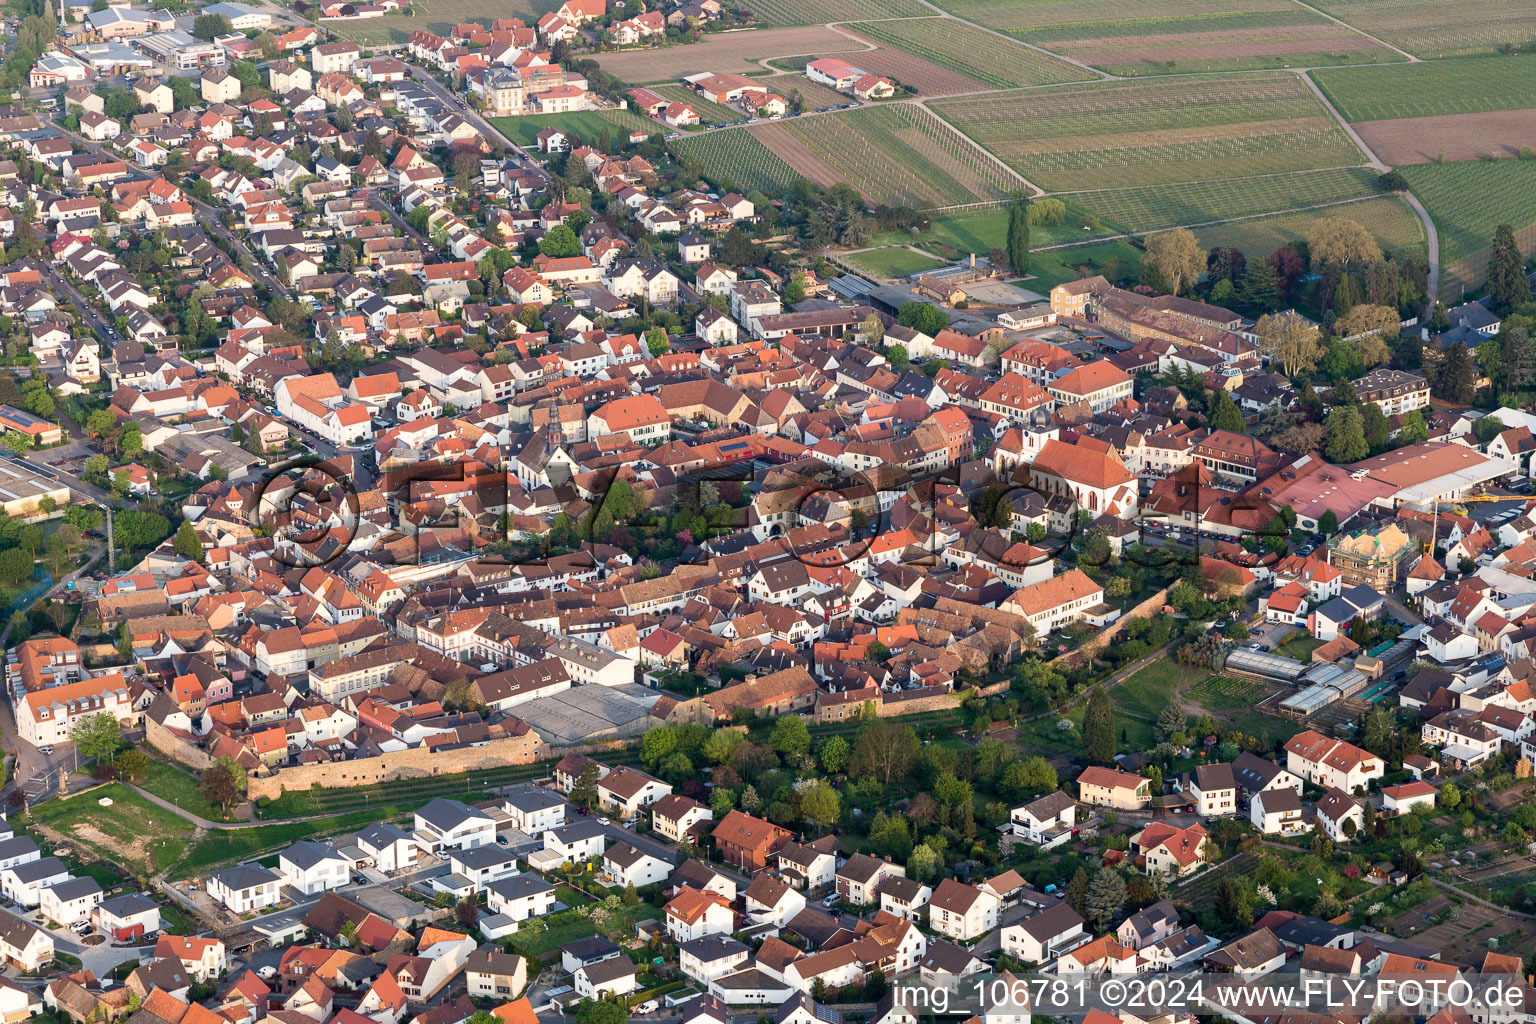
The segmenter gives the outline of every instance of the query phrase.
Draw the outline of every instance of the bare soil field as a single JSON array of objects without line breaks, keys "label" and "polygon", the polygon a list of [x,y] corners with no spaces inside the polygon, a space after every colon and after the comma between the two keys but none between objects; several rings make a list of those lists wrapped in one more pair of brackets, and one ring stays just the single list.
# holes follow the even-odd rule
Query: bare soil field
[{"label": "bare soil field", "polygon": [[1523,147],[1536,147],[1536,109],[1525,109],[1360,122],[1353,126],[1370,147],[1388,164],[1395,165],[1433,162],[1442,157],[1447,161],[1474,160],[1485,156],[1515,157]]},{"label": "bare soil field", "polygon": [[925,96],[973,93],[987,91],[990,87],[964,74],[942,67],[916,55],[893,49],[879,49],[866,53],[861,53],[853,63],[863,70],[890,78],[914,89]]},{"label": "bare soil field", "polygon": [[843,180],[843,176],[834,168],[823,160],[804,142],[790,133],[780,122],[750,126],[747,131],[796,171],[817,185],[826,187]]},{"label": "bare soil field", "polygon": [[824,26],[808,26],[722,33],[708,36],[702,42],[656,49],[645,49],[602,55],[597,58],[602,68],[627,82],[638,84],[674,81],[686,75],[703,72],[744,74],[763,70],[757,62],[768,58],[811,54],[817,56],[865,49],[865,44]]},{"label": "bare soil field", "polygon": [[798,91],[804,101],[805,109],[811,110],[850,102],[850,97],[831,88],[811,81],[800,74],[785,74],[762,79],[765,88],[787,97],[793,92]]}]

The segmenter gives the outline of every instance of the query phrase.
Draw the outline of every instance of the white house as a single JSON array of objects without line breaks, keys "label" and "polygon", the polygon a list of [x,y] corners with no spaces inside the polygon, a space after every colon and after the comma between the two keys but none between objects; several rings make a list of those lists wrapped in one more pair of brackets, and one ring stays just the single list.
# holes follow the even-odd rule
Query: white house
[{"label": "white house", "polygon": [[603,869],[620,885],[632,885],[637,888],[662,882],[670,875],[673,866],[670,862],[645,851],[628,842],[618,842],[603,854]]},{"label": "white house", "polygon": [[306,895],[316,895],[345,886],[350,881],[351,865],[348,859],[329,847],[313,840],[300,840],[280,854],[278,870],[284,885],[290,886]]},{"label": "white house", "polygon": [[1363,806],[1355,798],[1336,788],[1331,788],[1316,803],[1316,819],[1322,832],[1336,843],[1349,842],[1364,826]]},{"label": "white house", "polygon": [[1058,790],[1037,799],[1025,805],[1013,808],[1009,814],[1012,834],[1048,849],[1056,847],[1069,841],[1076,821],[1077,803],[1068,793]]},{"label": "white house", "polygon": [[1003,951],[1026,963],[1042,965],[1053,960],[1062,953],[1087,941],[1092,937],[1085,931],[1083,918],[1066,902],[1058,902],[1037,914],[1003,928],[1001,934],[1001,947]]},{"label": "white house", "polygon": [[611,771],[598,782],[596,789],[599,802],[605,809],[625,819],[634,817],[647,807],[671,793],[672,789],[670,785],[634,769],[621,766]]},{"label": "white house", "polygon": [[154,901],[139,893],[130,893],[97,904],[92,910],[91,919],[94,926],[111,940],[117,942],[135,942],[160,931],[162,925],[159,906]]},{"label": "white house", "polygon": [[373,867],[382,872],[391,874],[400,871],[407,870],[415,865],[418,851],[416,841],[399,827],[386,822],[380,822],[369,826],[357,833],[357,844],[359,849],[373,861]]},{"label": "white house", "polygon": [[751,950],[743,943],[727,935],[716,934],[699,938],[679,945],[679,966],[682,973],[705,984],[745,968],[751,956]]},{"label": "white house", "polygon": [[732,932],[734,916],[726,899],[715,892],[697,890],[684,885],[665,906],[664,915],[667,930],[675,942],[682,943],[713,934]]},{"label": "white house", "polygon": [[548,914],[556,901],[557,886],[534,874],[524,873],[492,882],[486,888],[487,906],[493,913],[503,915],[514,921],[520,922]]},{"label": "white house", "polygon": [[437,797],[414,813],[414,838],[421,847],[436,852],[493,844],[497,835],[495,821],[486,813],[456,800]]},{"label": "white house", "polygon": [[237,914],[243,914],[273,906],[278,902],[281,879],[271,871],[257,866],[242,865],[219,872],[209,878],[205,886],[209,896]]},{"label": "white house", "polygon": [[1371,780],[1381,778],[1386,770],[1383,759],[1350,743],[1324,736],[1312,730],[1305,730],[1292,737],[1285,745],[1288,769],[1293,773],[1319,786],[1339,788],[1347,793],[1365,789]]},{"label": "white house", "polygon": [[1262,835],[1289,834],[1305,831],[1307,827],[1302,811],[1300,798],[1296,791],[1288,788],[1261,791],[1253,795],[1249,804],[1249,821]]},{"label": "white house", "polygon": [[605,996],[624,996],[638,990],[638,976],[634,963],[627,957],[619,957],[581,966],[573,975],[573,984],[579,997],[602,1000]]},{"label": "white house", "polygon": [[1382,788],[1382,811],[1390,815],[1401,815],[1409,813],[1418,807],[1432,808],[1436,805],[1437,790],[1427,782],[1415,781]]},{"label": "white house", "polygon": [[469,880],[475,891],[483,890],[491,883],[518,874],[517,858],[510,850],[497,844],[490,844],[457,851],[450,855],[451,876],[456,875]]},{"label": "white house", "polygon": [[957,940],[968,942],[997,927],[1000,904],[996,897],[982,889],[950,879],[944,879],[934,891],[928,905],[930,928]]},{"label": "white house", "polygon": [[92,877],[69,879],[40,890],[40,911],[46,919],[66,926],[90,919],[94,910],[102,901],[103,891],[99,883]]},{"label": "white house", "polygon": [[530,836],[537,837],[547,830],[559,827],[565,823],[567,802],[559,796],[542,789],[534,789],[524,792],[511,794],[504,799],[502,808],[517,829]]},{"label": "white house", "polygon": [[0,957],[16,964],[26,971],[35,972],[54,959],[54,944],[52,936],[45,930],[8,912],[0,911]]},{"label": "white house", "polygon": [[602,855],[606,847],[607,834],[602,825],[592,820],[583,820],[547,831],[543,835],[544,849],[555,854],[565,863],[580,864]]},{"label": "white house", "polygon": [[758,872],[743,894],[743,905],[748,918],[755,924],[770,924],[781,928],[804,909],[807,901],[804,894],[790,886],[785,880],[771,876],[766,872]]},{"label": "white house", "polygon": [[30,908],[39,906],[42,889],[67,881],[71,875],[66,865],[56,857],[48,857],[17,865],[0,871],[0,891],[8,898],[24,907]]}]

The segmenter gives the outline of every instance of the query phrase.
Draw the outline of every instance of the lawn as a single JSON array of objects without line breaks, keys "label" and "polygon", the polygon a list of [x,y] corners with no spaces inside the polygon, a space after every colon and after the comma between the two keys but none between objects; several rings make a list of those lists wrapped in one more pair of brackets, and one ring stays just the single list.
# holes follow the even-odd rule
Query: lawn
[{"label": "lawn", "polygon": [[1196,233],[1203,247],[1231,246],[1243,251],[1250,260],[1267,257],[1279,247],[1305,238],[1314,221],[1324,217],[1349,219],[1361,224],[1374,236],[1383,250],[1415,249],[1424,252],[1425,233],[1422,221],[1404,199],[1396,196],[1384,196],[1376,198],[1319,208],[1311,211],[1299,211],[1247,219],[1196,229]]},{"label": "lawn", "polygon": [[1133,281],[1140,273],[1141,251],[1123,239],[1098,243],[1035,252],[1031,254],[1029,274],[1031,278],[1022,282],[1023,286],[1043,294],[1059,284],[1098,274],[1102,274],[1113,282]]},{"label": "lawn", "polygon": [[630,131],[641,131],[651,134],[663,134],[665,130],[660,124],[626,110],[607,109],[559,114],[489,118],[490,122],[512,141],[529,148],[536,144],[538,132],[547,127],[552,127],[577,136],[593,145],[598,145],[602,131],[606,126],[612,139],[621,145]]},{"label": "lawn", "polygon": [[1374,172],[1358,168],[1337,168],[1231,179],[1066,193],[1058,196],[1100,218],[1106,224],[1127,232],[1142,232],[1178,225],[1197,224],[1246,216],[1299,209],[1319,204],[1379,196]]},{"label": "lawn", "polygon": [[[905,244],[928,250],[941,259],[954,260],[971,253],[983,254],[1005,245],[1008,213],[1005,204],[941,213],[931,216],[927,229],[920,231],[885,231],[877,233],[872,240],[876,245]],[[1068,201],[1067,221],[1057,226],[1033,225],[1030,232],[1031,244],[1037,247],[1089,239],[1107,232],[1103,226],[1093,227],[1088,224],[1088,215]]]},{"label": "lawn", "polygon": [[212,821],[221,821],[224,816],[222,809],[205,798],[197,789],[197,781],[189,774],[171,765],[152,760],[149,773],[133,781],[135,785],[199,817]]},{"label": "lawn", "polygon": [[880,278],[903,278],[916,274],[935,270],[945,265],[943,261],[913,251],[900,245],[850,254],[843,257],[844,261],[852,265],[865,275]]},{"label": "lawn", "polygon": [[1363,164],[1364,157],[1305,84],[1292,75],[1260,74],[1253,75],[1140,80],[1065,86],[1025,93],[992,94],[935,101],[933,110],[1041,188],[1053,191],[1127,187],[1225,179]]},{"label": "lawn", "polygon": [[[155,806],[127,787],[113,783],[69,799],[51,799],[35,805],[29,812],[32,820],[61,834],[71,843],[135,874],[147,874],[169,869],[182,858],[194,829],[191,824],[168,810]],[[100,806],[100,799],[111,800],[110,806]]]},{"label": "lawn", "polygon": [[1536,55],[1498,55],[1470,58],[1397,64],[1390,67],[1327,69],[1312,74],[1347,121],[1356,122],[1528,108],[1536,107]]},{"label": "lawn", "polygon": [[1192,676],[1191,670],[1166,658],[1153,662],[1110,690],[1113,705],[1116,710],[1152,720],[1156,719],[1166,704],[1173,700],[1178,691]]},{"label": "lawn", "polygon": [[688,135],[669,144],[674,155],[695,167],[697,173],[709,178],[723,190],[759,190],[781,192],[800,177],[793,168],[749,131],[737,129],[699,135]]},{"label": "lawn", "polygon": [[935,65],[958,73],[987,86],[1000,89],[1044,85],[1089,79],[1096,77],[1078,67],[963,23],[948,21],[918,19],[855,23],[846,27],[883,45],[915,55]]},{"label": "lawn", "polygon": [[1305,663],[1309,663],[1313,652],[1325,643],[1321,640],[1316,638],[1304,631],[1291,634],[1275,649],[1274,653]]},{"label": "lawn", "polygon": [[521,18],[529,25],[534,25],[540,16],[560,7],[560,0],[506,0],[488,12],[483,4],[469,0],[415,0],[409,8],[414,14],[390,13],[378,18],[352,20],[326,21],[326,27],[337,34],[365,46],[405,43],[413,31],[424,30],[446,36],[456,23],[478,22],[487,26],[496,18]]},{"label": "lawn", "polygon": [[1480,285],[1486,273],[1487,256],[1496,227],[1503,222],[1514,226],[1517,241],[1528,254],[1536,244],[1536,161],[1502,160],[1415,164],[1401,168],[1416,196],[1424,203],[1436,225],[1441,247],[1441,298],[1453,298]]},{"label": "lawn", "polygon": [[270,824],[245,828],[212,830],[185,851],[185,857],[176,867],[183,876],[205,873],[210,868],[247,860],[265,853],[282,849],[301,839],[327,835],[359,829],[384,818],[379,812],[365,810],[318,820]]}]

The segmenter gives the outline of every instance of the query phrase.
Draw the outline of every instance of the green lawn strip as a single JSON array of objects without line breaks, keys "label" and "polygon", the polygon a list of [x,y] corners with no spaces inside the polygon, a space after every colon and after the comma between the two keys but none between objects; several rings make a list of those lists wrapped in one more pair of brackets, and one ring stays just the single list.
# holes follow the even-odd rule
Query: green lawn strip
[{"label": "green lawn strip", "polygon": [[222,809],[202,795],[197,789],[197,780],[185,771],[164,762],[152,761],[149,771],[143,776],[134,780],[134,784],[192,814],[209,821],[220,821],[224,817]]},{"label": "green lawn strip", "polygon": [[851,254],[844,257],[846,261],[867,274],[879,277],[892,278],[903,277],[939,269],[946,264],[942,261],[900,246],[893,246],[884,248]]},{"label": "green lawn strip", "polygon": [[596,145],[605,126],[621,146],[629,131],[636,130],[658,135],[666,133],[662,125],[629,111],[615,109],[611,110],[585,111],[556,114],[489,118],[490,122],[506,136],[521,145],[530,147],[536,145],[538,133],[546,127],[552,127],[581,138],[583,144]]},{"label": "green lawn strip", "polygon": [[[170,811],[156,806],[123,785],[112,783],[71,799],[51,799],[35,805],[29,812],[31,820],[64,835],[72,845],[92,852],[108,863],[118,864],[135,874],[166,870],[180,859],[194,830],[194,825]],[[99,803],[103,798],[112,801],[107,807]]]}]

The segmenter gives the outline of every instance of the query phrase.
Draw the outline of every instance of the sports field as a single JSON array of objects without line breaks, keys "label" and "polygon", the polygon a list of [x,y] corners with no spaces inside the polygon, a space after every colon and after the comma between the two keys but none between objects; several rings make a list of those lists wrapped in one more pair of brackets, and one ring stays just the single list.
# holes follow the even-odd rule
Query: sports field
[{"label": "sports field", "polygon": [[[1084,80],[1096,77],[1078,67],[957,21],[936,18],[855,23],[846,27],[885,46],[910,53],[982,86],[1003,89]],[[960,91],[959,89],[938,87],[930,89],[903,77],[903,81],[929,94]],[[871,59],[861,56],[861,67]]]},{"label": "sports field", "polygon": [[1529,108],[1536,108],[1536,55],[1499,55],[1401,64],[1386,67],[1327,69],[1314,72],[1313,77],[1349,122],[1359,122]]},{"label": "sports field", "polygon": [[723,189],[781,191],[789,186],[799,175],[779,156],[748,130],[733,129],[702,135],[694,135],[673,141],[670,145],[674,152],[698,165],[699,170]]},{"label": "sports field", "polygon": [[596,143],[604,127],[608,128],[611,136],[621,142],[631,130],[645,131],[649,134],[662,134],[667,130],[659,123],[626,110],[609,109],[558,114],[492,118],[488,119],[498,130],[518,144],[529,147],[536,145],[537,133],[548,126],[579,136],[585,142]]},{"label": "sports field", "polygon": [[1139,232],[1183,224],[1191,224],[1278,211],[1293,210],[1322,203],[1367,197],[1375,193],[1374,172],[1360,168],[1338,168],[1216,181],[1188,183],[1076,193],[1063,196],[1121,231]]},{"label": "sports field", "polygon": [[1021,185],[1002,168],[959,138],[955,130],[927,111],[913,105],[888,105],[813,117],[804,117],[749,129],[807,178],[824,185],[842,179],[874,202],[922,207],[937,207],[1004,198]]},{"label": "sports field", "polygon": [[1259,74],[1114,82],[936,101],[932,109],[1046,191],[1125,187],[1226,179],[1365,163],[1362,155],[1307,87],[1293,75]]},{"label": "sports field", "polygon": [[842,258],[863,274],[877,278],[901,278],[938,269],[945,265],[942,261],[913,251],[901,246],[892,246],[848,255]]},{"label": "sports field", "polygon": [[1282,246],[1306,237],[1313,224],[1322,217],[1346,218],[1357,222],[1371,232],[1383,250],[1416,247],[1423,252],[1425,234],[1422,221],[1404,199],[1394,196],[1383,196],[1314,210],[1278,214],[1196,229],[1201,245],[1208,249],[1220,246],[1237,248],[1251,259],[1266,257]]},{"label": "sports field", "polygon": [[1505,160],[1416,164],[1402,168],[1414,194],[1424,203],[1435,223],[1441,246],[1441,298],[1457,298],[1464,286],[1469,289],[1482,280],[1494,231],[1499,224],[1508,223],[1515,229],[1517,241],[1528,255],[1536,246],[1536,161]]},{"label": "sports field", "polygon": [[1429,58],[1492,51],[1504,44],[1522,45],[1536,39],[1536,0],[1477,0],[1469,3],[1450,0],[1312,0],[1312,6],[1420,57]]}]

